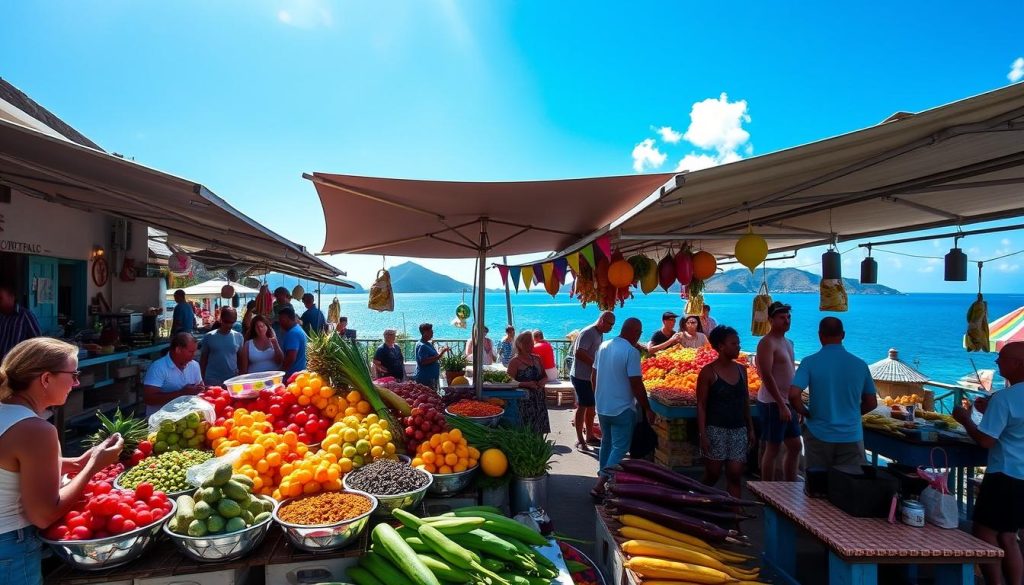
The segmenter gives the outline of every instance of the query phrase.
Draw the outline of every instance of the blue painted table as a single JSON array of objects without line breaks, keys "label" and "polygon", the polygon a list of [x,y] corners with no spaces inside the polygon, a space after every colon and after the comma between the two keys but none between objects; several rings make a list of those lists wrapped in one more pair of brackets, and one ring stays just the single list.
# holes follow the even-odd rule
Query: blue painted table
[{"label": "blue painted table", "polygon": [[[651,409],[658,415],[666,419],[696,419],[697,415],[697,406],[669,406],[659,402],[651,398],[650,402]],[[758,415],[758,403],[755,401],[750,404],[751,416],[756,419]]]},{"label": "blue painted table", "polygon": [[987,466],[988,451],[974,443],[954,442],[925,442],[904,438],[865,428],[864,433],[865,450],[871,453],[871,463],[877,467],[880,456],[905,465],[916,467],[932,467],[932,453],[934,448],[938,448],[945,452],[945,456],[935,451],[934,462],[937,467],[952,469],[948,477],[950,490],[957,495],[958,502],[964,502],[964,513],[969,518],[973,509],[974,493],[971,481],[974,475],[974,468]]},{"label": "blue painted table", "polygon": [[931,525],[917,528],[898,523],[890,525],[885,519],[852,517],[823,499],[810,498],[804,494],[802,482],[749,482],[746,487],[767,504],[764,510],[764,565],[777,577],[773,582],[797,585],[795,541],[797,528],[802,528],[829,550],[829,569],[828,582],[832,585],[877,585],[879,565],[935,565],[935,585],[974,584],[974,564],[998,562],[1004,552],[962,531],[941,529]]}]

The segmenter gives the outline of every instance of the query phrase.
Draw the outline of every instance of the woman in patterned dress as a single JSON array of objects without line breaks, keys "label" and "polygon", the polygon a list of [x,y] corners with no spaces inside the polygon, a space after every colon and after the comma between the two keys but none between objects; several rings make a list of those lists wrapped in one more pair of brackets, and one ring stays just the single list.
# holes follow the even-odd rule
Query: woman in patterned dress
[{"label": "woman in patterned dress", "polygon": [[518,335],[515,340],[516,353],[509,363],[507,374],[519,383],[519,387],[526,390],[527,397],[519,402],[519,408],[522,425],[540,434],[546,434],[550,432],[549,418],[546,406],[545,393],[546,374],[539,357],[533,354],[533,339],[532,332],[526,331]]}]

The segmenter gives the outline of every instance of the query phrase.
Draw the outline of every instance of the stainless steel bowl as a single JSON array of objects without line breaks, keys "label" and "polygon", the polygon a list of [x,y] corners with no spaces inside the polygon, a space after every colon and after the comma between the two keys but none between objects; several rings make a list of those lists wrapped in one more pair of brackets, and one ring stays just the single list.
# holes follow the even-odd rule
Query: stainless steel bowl
[{"label": "stainless steel bowl", "polygon": [[[200,562],[228,561],[243,557],[259,546],[272,524],[273,514],[264,521],[240,531],[226,534],[197,537],[192,537],[176,533],[170,530],[169,524],[164,524],[163,531],[185,556]],[[266,496],[257,496],[262,499],[270,502],[277,506],[276,500]]]},{"label": "stainless steel bowl", "polygon": [[170,514],[159,520],[129,532],[101,539],[83,540],[69,540],[55,541],[40,537],[43,542],[47,543],[58,557],[77,570],[92,571],[103,570],[129,563],[139,557],[147,546],[154,538],[169,518],[173,517],[176,511],[176,503],[171,499],[172,508]]},{"label": "stainless steel bowl", "polygon": [[464,418],[486,427],[496,427],[505,413],[504,409],[499,413],[491,416],[483,417],[472,417],[450,412],[446,407],[445,413],[451,416],[456,416]]},{"label": "stainless steel bowl", "polygon": [[291,544],[297,548],[313,553],[337,550],[343,548],[355,540],[367,527],[370,517],[378,507],[378,500],[372,495],[361,491],[345,489],[338,493],[349,493],[361,495],[370,499],[371,509],[361,515],[332,524],[312,526],[287,523],[279,517],[279,512],[292,502],[312,496],[301,496],[284,500],[279,505],[273,512],[273,519],[281,527]]},{"label": "stainless steel bowl", "polygon": [[[181,491],[165,493],[170,500],[175,500],[182,495],[192,495],[199,488],[195,487],[191,487]],[[121,484],[121,480],[128,470],[120,474],[114,479],[113,486],[115,489],[126,490],[134,490],[134,488],[128,487]]]},{"label": "stainless steel bowl", "polygon": [[462,491],[471,483],[479,469],[479,465],[471,469],[461,472],[446,474],[433,474],[433,480],[428,490],[430,494],[441,497],[448,497],[453,496]]},{"label": "stainless steel bowl", "polygon": [[[419,489],[399,494],[390,495],[372,494],[378,501],[378,506],[373,516],[382,517],[390,517],[394,509],[399,509],[408,510],[417,506],[422,501],[433,482],[433,475],[423,470],[416,470],[428,477],[428,483]],[[351,491],[359,491],[349,486],[348,481],[349,474],[346,474],[343,478],[342,482],[345,489]]]}]

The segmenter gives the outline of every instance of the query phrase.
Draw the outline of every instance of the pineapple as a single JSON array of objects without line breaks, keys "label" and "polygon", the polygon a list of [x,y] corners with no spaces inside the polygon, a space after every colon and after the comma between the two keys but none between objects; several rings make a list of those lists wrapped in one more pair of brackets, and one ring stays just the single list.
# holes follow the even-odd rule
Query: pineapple
[{"label": "pineapple", "polygon": [[332,339],[336,335],[332,332],[324,334],[312,334],[307,345],[307,369],[318,374],[336,388],[344,385],[345,376],[336,356],[337,348]]},{"label": "pineapple", "polygon": [[137,419],[123,414],[120,409],[117,409],[112,420],[100,412],[96,413],[101,423],[100,429],[85,439],[84,443],[88,447],[92,447],[101,443],[114,433],[119,433],[124,440],[121,458],[125,459],[131,457],[139,442],[147,438],[148,430],[147,422],[142,419]]}]

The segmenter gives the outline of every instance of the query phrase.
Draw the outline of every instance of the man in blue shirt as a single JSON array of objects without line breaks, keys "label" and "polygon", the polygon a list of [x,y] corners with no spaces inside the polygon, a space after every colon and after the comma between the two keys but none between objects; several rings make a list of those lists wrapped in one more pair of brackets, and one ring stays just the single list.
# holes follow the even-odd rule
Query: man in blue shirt
[{"label": "man in blue shirt", "polygon": [[[789,389],[789,401],[794,409],[806,418],[803,436],[807,467],[828,467],[847,464],[864,464],[863,430],[861,416],[877,407],[877,394],[868,366],[863,360],[846,351],[842,344],[845,334],[842,322],[836,317],[826,317],[821,320],[818,332],[823,349],[803,359]],[[804,389],[809,391],[809,403],[805,407],[801,396]]]},{"label": "man in blue shirt", "polygon": [[438,352],[431,342],[433,335],[432,323],[424,323],[419,326],[421,337],[415,347],[415,357],[417,365],[414,381],[437,390],[440,374],[440,366],[439,361],[444,354],[450,351],[450,347],[444,347]]},{"label": "man in blue shirt", "polygon": [[308,335],[326,333],[328,329],[327,321],[322,311],[317,308],[314,302],[314,296],[310,293],[305,293],[302,297],[302,301],[306,309],[301,318],[303,324],[303,328]]},{"label": "man in blue shirt", "polygon": [[172,317],[171,336],[181,332],[190,333],[195,329],[195,314],[192,306],[186,302],[186,296],[184,290],[179,289],[175,291],[174,296],[176,303]]},{"label": "man in blue shirt", "polygon": [[299,325],[294,309],[290,306],[281,308],[278,314],[278,322],[282,331],[280,345],[284,355],[282,365],[286,378],[299,371],[306,369],[307,365],[306,355],[307,337],[304,331]]},{"label": "man in blue shirt", "polygon": [[205,384],[215,386],[221,386],[225,380],[238,376],[239,367],[238,360],[240,350],[244,342],[242,334],[232,329],[237,320],[237,313],[234,308],[227,306],[221,308],[217,328],[204,336],[200,359],[200,367]]},{"label": "man in blue shirt", "polygon": [[973,512],[973,534],[980,539],[1004,550],[1001,566],[993,563],[981,565],[986,583],[1024,583],[1024,561],[1017,539],[1018,531],[1024,527],[1024,342],[1014,342],[1003,346],[996,361],[1000,374],[1012,385],[992,394],[990,398],[978,398],[974,406],[984,415],[979,425],[975,425],[968,411],[959,406],[954,408],[952,416],[964,426],[969,436],[982,447],[989,449],[988,465]]}]

